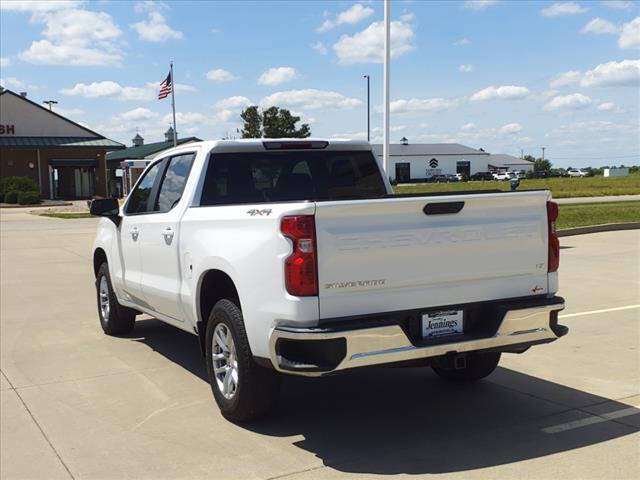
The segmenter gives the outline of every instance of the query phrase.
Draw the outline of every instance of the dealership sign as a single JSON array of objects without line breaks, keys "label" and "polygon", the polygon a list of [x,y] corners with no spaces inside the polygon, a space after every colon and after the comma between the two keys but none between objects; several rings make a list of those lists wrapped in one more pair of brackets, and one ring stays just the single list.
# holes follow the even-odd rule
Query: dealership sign
[{"label": "dealership sign", "polygon": [[15,125],[11,124],[0,124],[0,135],[15,135]]}]

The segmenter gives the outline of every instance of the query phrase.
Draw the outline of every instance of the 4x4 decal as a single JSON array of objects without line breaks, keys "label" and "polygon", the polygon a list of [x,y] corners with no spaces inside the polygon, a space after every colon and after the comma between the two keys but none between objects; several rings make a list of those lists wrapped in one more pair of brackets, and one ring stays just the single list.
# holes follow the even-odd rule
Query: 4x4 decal
[{"label": "4x4 decal", "polygon": [[257,216],[255,215],[262,216],[268,216],[272,213],[272,209],[262,209],[260,210],[256,209],[252,209],[245,212],[251,216]]}]

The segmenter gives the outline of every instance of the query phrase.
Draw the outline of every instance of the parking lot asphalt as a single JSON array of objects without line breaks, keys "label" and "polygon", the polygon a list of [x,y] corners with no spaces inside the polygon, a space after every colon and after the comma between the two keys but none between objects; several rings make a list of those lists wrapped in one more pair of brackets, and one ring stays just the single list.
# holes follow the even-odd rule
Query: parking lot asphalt
[{"label": "parking lot asphalt", "polygon": [[0,475],[3,479],[40,478],[112,479],[129,478],[271,478],[304,479],[385,477],[394,474],[426,477],[437,474],[447,478],[518,478],[609,479],[638,478],[640,467],[640,293],[639,270],[640,231],[621,231],[562,238],[560,294],[568,301],[560,322],[570,327],[569,335],[551,344],[535,347],[521,355],[505,354],[496,373],[475,385],[447,385],[426,368],[376,368],[317,380],[286,378],[280,402],[270,418],[248,425],[234,425],[221,418],[209,388],[195,337],[152,319],[138,320],[134,334],[119,338],[104,336],[98,324],[90,251],[97,220],[91,219],[66,220],[31,216],[22,209],[0,211],[0,370]]}]

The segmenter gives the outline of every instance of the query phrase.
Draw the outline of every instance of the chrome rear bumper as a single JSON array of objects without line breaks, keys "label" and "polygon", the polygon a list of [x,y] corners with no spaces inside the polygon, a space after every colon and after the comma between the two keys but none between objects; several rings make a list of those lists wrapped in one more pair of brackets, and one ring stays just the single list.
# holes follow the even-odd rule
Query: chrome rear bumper
[{"label": "chrome rear bumper", "polygon": [[[453,340],[449,343],[440,343],[421,346],[413,344],[399,325],[391,325],[369,328],[335,331],[319,328],[305,328],[277,327],[272,330],[270,338],[270,353],[271,361],[275,369],[284,373],[311,376],[319,376],[352,368],[442,356],[451,353],[460,353],[491,349],[501,349],[508,350],[510,346],[523,346],[549,342],[555,340],[566,333],[567,328],[557,325],[557,312],[564,309],[564,302],[557,302],[533,307],[507,310],[495,334],[486,338],[464,339]],[[278,351],[278,342],[282,339],[304,342],[309,341],[343,339],[346,344],[344,355],[337,365],[329,368],[316,368],[312,365],[295,364],[282,357]]]}]

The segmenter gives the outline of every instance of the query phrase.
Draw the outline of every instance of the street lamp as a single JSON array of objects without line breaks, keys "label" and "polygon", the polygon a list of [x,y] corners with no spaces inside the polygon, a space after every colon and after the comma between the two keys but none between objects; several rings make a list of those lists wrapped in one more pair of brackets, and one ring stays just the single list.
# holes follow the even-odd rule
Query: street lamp
[{"label": "street lamp", "polygon": [[366,78],[367,88],[367,140],[369,143],[370,139],[370,76],[368,75],[364,75],[361,77]]},{"label": "street lamp", "polygon": [[58,103],[58,101],[52,100],[46,100],[41,103],[46,104],[49,106],[49,110],[52,111],[52,105]]}]

